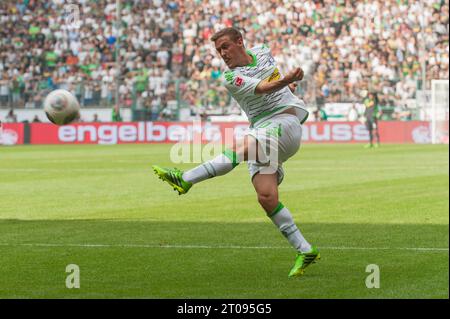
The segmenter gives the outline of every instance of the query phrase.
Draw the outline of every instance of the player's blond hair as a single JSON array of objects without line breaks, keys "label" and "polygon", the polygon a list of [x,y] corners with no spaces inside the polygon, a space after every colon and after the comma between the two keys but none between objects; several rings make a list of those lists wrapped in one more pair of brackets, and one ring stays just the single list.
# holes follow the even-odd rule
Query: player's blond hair
[{"label": "player's blond hair", "polygon": [[216,41],[220,38],[224,36],[229,36],[232,41],[236,41],[243,38],[242,33],[236,28],[232,27],[228,27],[220,30],[217,32],[211,37],[211,41],[215,42]]}]

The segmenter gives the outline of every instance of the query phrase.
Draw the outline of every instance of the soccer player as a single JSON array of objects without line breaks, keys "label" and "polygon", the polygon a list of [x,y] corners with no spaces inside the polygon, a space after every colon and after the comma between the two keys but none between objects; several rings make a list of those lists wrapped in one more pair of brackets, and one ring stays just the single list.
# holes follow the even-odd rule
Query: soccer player
[{"label": "soccer player", "polygon": [[223,80],[224,85],[245,112],[251,124],[250,129],[243,139],[234,143],[232,147],[213,159],[185,172],[178,169],[168,169],[153,165],[153,169],[158,176],[181,194],[187,193],[193,185],[210,178],[227,174],[242,161],[247,161],[250,175],[260,204],[268,216],[286,238],[290,244],[297,252],[295,263],[288,276],[293,277],[302,275],[306,267],[320,258],[319,250],[306,240],[294,222],[291,212],[278,200],[278,185],[282,182],[284,175],[282,164],[299,150],[303,124],[308,116],[304,103],[291,92],[295,86],[295,82],[303,79],[303,70],[297,67],[282,77],[268,47],[264,44],[247,50],[244,45],[243,36],[237,28],[225,28],[214,34],[211,39],[214,43],[217,51],[230,70],[224,73]]},{"label": "soccer player", "polygon": [[[369,93],[367,97],[364,99],[363,103],[365,106],[365,110],[364,114],[366,121],[366,127],[369,132],[370,143],[365,146],[366,148],[379,147],[380,142],[378,126],[378,118],[379,114],[378,103],[378,99],[374,93]],[[374,146],[373,141],[374,130],[377,142]]]}]

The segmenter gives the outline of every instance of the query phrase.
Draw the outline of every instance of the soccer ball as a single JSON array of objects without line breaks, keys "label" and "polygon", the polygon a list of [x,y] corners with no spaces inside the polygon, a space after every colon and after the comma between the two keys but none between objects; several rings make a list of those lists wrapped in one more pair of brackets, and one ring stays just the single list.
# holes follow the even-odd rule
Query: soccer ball
[{"label": "soccer ball", "polygon": [[70,123],[74,121],[80,117],[80,106],[76,98],[73,94],[65,90],[60,89],[50,92],[45,99],[44,104],[44,110],[46,114],[48,119],[53,123],[57,125],[65,125]]}]

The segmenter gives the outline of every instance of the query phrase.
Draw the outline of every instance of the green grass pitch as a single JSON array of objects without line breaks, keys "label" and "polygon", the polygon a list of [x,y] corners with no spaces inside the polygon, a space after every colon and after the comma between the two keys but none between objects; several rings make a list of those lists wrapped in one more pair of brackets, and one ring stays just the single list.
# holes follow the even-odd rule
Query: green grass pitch
[{"label": "green grass pitch", "polygon": [[[306,145],[285,164],[286,177],[280,188],[280,200],[292,211],[296,221],[306,238],[321,250],[322,260],[309,267],[302,278],[289,279],[287,275],[294,261],[295,253],[258,205],[245,163],[229,174],[194,186],[187,195],[179,196],[153,174],[151,164],[171,166],[169,158],[170,145],[68,146],[0,147],[0,298],[449,298],[448,229],[449,215],[449,146],[429,145],[384,145],[380,148],[367,150],[360,145]],[[77,264],[80,269],[80,289],[66,289],[67,264]],[[368,289],[365,284],[368,264],[378,264],[380,272],[380,288]],[[183,164],[176,167],[187,169],[195,164]]]}]

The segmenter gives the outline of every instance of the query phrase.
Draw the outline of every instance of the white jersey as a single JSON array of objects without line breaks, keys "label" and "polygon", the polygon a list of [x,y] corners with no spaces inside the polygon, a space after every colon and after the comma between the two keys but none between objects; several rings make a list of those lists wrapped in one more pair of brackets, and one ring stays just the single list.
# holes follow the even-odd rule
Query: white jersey
[{"label": "white jersey", "polygon": [[252,126],[263,119],[265,119],[282,112],[286,109],[291,107],[295,107],[297,111],[297,115],[302,123],[306,120],[308,113],[305,108],[305,103],[293,94],[290,89],[286,87],[278,91],[269,94],[255,95],[255,89],[262,80],[269,82],[279,80],[282,76],[279,71],[269,49],[266,45],[261,45],[250,49],[246,52],[253,57],[253,62],[247,66],[237,67],[224,73],[223,78],[224,84],[233,97],[244,111],[252,125]]}]

